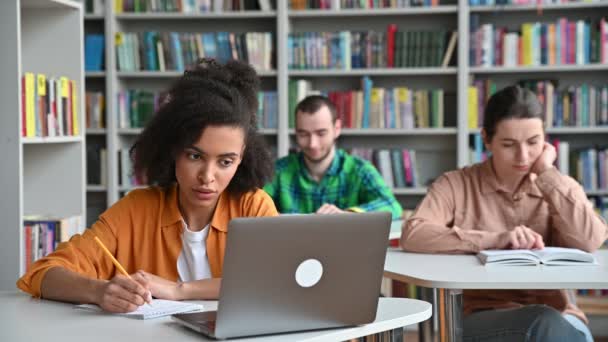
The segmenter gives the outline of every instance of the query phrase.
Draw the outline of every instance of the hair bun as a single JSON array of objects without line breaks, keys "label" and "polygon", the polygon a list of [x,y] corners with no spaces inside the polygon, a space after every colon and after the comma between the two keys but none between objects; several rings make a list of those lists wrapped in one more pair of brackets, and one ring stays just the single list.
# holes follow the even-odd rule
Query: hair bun
[{"label": "hair bun", "polygon": [[244,62],[235,60],[231,60],[226,63],[226,69],[230,70],[231,74],[231,78],[230,83],[240,89],[250,89],[252,88],[258,90],[260,85],[260,81],[258,76],[254,68],[250,65]]}]

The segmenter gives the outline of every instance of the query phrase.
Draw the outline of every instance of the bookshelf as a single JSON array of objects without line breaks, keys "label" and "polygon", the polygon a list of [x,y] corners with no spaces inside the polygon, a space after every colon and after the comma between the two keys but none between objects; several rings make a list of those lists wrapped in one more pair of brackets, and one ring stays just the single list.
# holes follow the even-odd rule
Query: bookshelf
[{"label": "bookshelf", "polygon": [[[426,185],[445,171],[470,164],[471,139],[480,129],[468,129],[467,88],[474,79],[492,78],[499,87],[525,79],[557,79],[565,85],[582,83],[601,84],[608,77],[608,64],[519,66],[511,67],[482,67],[469,65],[470,19],[472,15],[479,15],[482,23],[492,23],[515,30],[524,22],[551,22],[563,16],[573,19],[598,19],[608,5],[608,1],[582,2],[534,5],[471,6],[464,0],[440,1],[439,6],[385,9],[295,10],[289,8],[289,1],[273,1],[273,10],[199,13],[116,13],[113,1],[106,1],[104,14],[85,14],[85,27],[88,32],[105,32],[106,71],[87,73],[87,90],[90,84],[99,89],[106,87],[107,129],[87,131],[87,141],[94,141],[107,148],[107,182],[101,187],[89,186],[88,198],[96,197],[104,208],[115,202],[129,187],[120,184],[117,151],[130,146],[141,129],[119,128],[116,119],[116,93],[125,89],[142,88],[155,91],[165,88],[181,71],[119,71],[112,37],[117,32],[139,32],[148,30],[185,32],[246,31],[272,32],[275,63],[274,70],[260,72],[263,90],[278,91],[278,128],[261,130],[278,157],[286,155],[295,145],[294,134],[288,123],[289,101],[287,88],[291,80],[305,80],[311,83],[314,89],[323,91],[360,89],[361,78],[368,75],[378,87],[406,86],[412,89],[443,89],[445,93],[444,102],[444,126],[439,128],[391,129],[344,129],[338,143],[345,148],[364,146],[375,148],[407,148],[419,151],[418,162],[423,180],[416,188],[396,188],[394,192],[404,208],[413,208],[426,192]],[[289,69],[288,37],[291,33],[353,30],[370,30],[386,32],[387,24],[395,23],[399,30],[432,30],[437,28],[459,33],[454,62],[447,67],[386,68],[355,68],[348,70],[316,69]],[[551,136],[572,141],[574,149],[590,143],[602,145],[608,143],[608,127],[552,127],[547,130]],[[589,195],[605,196],[606,190],[592,190]]]},{"label": "bookshelf", "polygon": [[21,78],[25,72],[40,73],[55,77],[64,76],[75,81],[75,91],[78,98],[76,113],[81,119],[84,109],[82,101],[84,92],[83,37],[82,9],[80,3],[69,0],[10,0],[0,2],[0,39],[4,46],[1,54],[0,72],[2,76],[0,98],[3,108],[0,118],[0,152],[6,160],[0,167],[0,185],[5,197],[0,208],[0,215],[3,219],[4,227],[0,232],[0,239],[3,243],[0,254],[0,290],[14,290],[16,280],[25,270],[25,249],[23,217],[28,214],[50,215],[62,217],[86,214],[85,199],[85,142],[83,137],[84,125],[80,118],[80,135],[48,137],[22,137],[21,100],[22,91]]}]

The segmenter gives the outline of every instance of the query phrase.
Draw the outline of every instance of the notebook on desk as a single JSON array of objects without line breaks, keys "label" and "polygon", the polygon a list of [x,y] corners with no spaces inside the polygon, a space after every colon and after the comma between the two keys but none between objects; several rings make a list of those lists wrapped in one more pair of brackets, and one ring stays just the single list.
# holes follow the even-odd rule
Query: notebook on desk
[{"label": "notebook on desk", "polygon": [[207,312],[172,315],[173,319],[184,326],[214,338],[229,338],[358,325],[373,322],[376,314],[391,222],[391,214],[387,212],[325,215],[291,215],[274,217],[233,219],[229,225],[224,264],[223,276],[217,312]]},{"label": "notebook on desk", "polygon": [[[203,306],[199,304],[159,299],[154,299],[151,305],[145,304],[141,306],[135,311],[126,313],[114,313],[111,315],[119,315],[142,320],[157,318],[179,313],[199,311],[203,310]],[[86,310],[102,312],[103,311],[99,306],[92,304],[81,304],[83,305],[78,305],[74,308]]]}]

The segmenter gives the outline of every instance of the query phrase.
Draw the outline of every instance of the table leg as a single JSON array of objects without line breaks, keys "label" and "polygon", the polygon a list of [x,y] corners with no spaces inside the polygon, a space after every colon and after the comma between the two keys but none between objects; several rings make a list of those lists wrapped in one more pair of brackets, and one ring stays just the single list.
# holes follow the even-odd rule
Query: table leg
[{"label": "table leg", "polygon": [[435,342],[435,320],[437,309],[435,303],[435,289],[422,287],[417,287],[418,291],[418,295],[419,299],[428,302],[432,305],[433,314],[430,318],[418,324],[419,334],[419,342]]},{"label": "table leg", "polygon": [[462,290],[458,289],[438,289],[437,294],[437,308],[439,323],[439,342],[461,342],[463,339],[463,301]]}]

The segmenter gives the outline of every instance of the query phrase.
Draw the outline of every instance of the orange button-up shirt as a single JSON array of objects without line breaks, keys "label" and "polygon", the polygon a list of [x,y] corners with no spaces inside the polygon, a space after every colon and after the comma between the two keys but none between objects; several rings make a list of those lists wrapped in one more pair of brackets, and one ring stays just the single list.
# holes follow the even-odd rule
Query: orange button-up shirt
[{"label": "orange button-up shirt", "polygon": [[[41,283],[47,271],[52,267],[60,266],[88,277],[96,279],[111,279],[117,271],[113,264],[94,241],[93,237],[98,236],[129,274],[142,270],[173,281],[178,281],[177,261],[182,249],[182,217],[178,208],[177,185],[166,190],[156,187],[134,190],[102,214],[97,222],[81,235],[76,234],[67,242],[60,244],[54,252],[34,263],[31,269],[17,281],[17,287],[37,297],[41,295]],[[239,196],[232,196],[226,192],[221,194],[210,224],[210,229],[206,242],[207,254],[213,278],[221,277],[229,221],[233,218],[242,217],[274,216],[278,214],[271,198],[263,190],[259,189]]]},{"label": "orange button-up shirt", "polygon": [[[607,225],[600,216],[596,214],[583,189],[575,180],[553,168],[545,171],[538,176],[530,175],[515,193],[510,192],[500,186],[490,160],[482,163],[446,173],[436,180],[410,219],[404,224],[401,245],[408,251],[426,253],[476,253],[484,249],[496,248],[499,234],[510,230],[519,225],[524,225],[542,235],[545,245],[577,248],[591,252],[597,249],[608,237]],[[512,307],[535,303],[550,305],[561,311],[567,310],[584,319],[584,315],[568,298],[565,291],[536,290],[532,291],[514,290],[471,290],[463,292],[465,314],[478,310]]]}]

